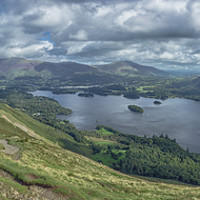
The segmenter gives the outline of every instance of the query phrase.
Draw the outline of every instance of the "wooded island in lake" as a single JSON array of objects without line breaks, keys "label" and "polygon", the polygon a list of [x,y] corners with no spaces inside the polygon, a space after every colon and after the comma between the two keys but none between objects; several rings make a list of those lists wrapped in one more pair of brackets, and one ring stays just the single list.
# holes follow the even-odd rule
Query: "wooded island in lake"
[{"label": "wooded island in lake", "polygon": [[144,112],[143,108],[140,107],[136,105],[128,105],[128,109],[132,111],[132,112],[143,113],[144,113]]},{"label": "wooded island in lake", "polygon": [[160,101],[156,100],[152,103],[159,105],[162,104]]}]

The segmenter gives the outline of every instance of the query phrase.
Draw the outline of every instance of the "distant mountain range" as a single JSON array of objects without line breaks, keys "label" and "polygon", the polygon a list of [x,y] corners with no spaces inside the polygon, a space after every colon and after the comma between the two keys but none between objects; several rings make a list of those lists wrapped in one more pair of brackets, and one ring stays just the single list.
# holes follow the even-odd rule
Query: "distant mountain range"
[{"label": "distant mountain range", "polygon": [[48,62],[44,62],[40,64],[36,66],[35,65],[35,70],[39,72],[40,72],[44,70],[49,71],[51,74],[63,76],[64,75],[71,75],[78,74],[82,73],[93,72],[97,71],[97,69],[91,66],[83,64],[81,64],[73,62],[64,62],[56,63]]},{"label": "distant mountain range", "polygon": [[22,58],[10,58],[6,59],[0,59],[0,71],[1,75],[10,76],[12,77],[25,76],[46,75],[64,77],[69,76],[73,76],[79,74],[97,73],[102,75],[110,73],[110,74],[115,75],[136,76],[134,75],[157,76],[167,76],[168,73],[153,67],[145,66],[129,61],[122,61],[103,65],[89,66],[91,65],[82,64],[74,62],[59,62],[61,63],[46,62],[29,60]]},{"label": "distant mountain range", "polygon": [[6,75],[13,76],[21,76],[31,74],[33,75],[33,71],[35,75],[35,71],[34,67],[37,65],[41,63],[41,61],[34,61],[21,58],[18,58],[14,57],[16,58],[0,59],[0,74],[3,75],[8,76]]},{"label": "distant mountain range", "polygon": [[168,73],[161,70],[157,69],[153,67],[141,65],[130,61],[118,61],[120,62],[116,62],[108,64],[100,65],[96,65],[97,68],[108,73],[110,73],[118,75],[125,75],[129,76],[138,75],[159,76],[165,76],[169,75]]}]

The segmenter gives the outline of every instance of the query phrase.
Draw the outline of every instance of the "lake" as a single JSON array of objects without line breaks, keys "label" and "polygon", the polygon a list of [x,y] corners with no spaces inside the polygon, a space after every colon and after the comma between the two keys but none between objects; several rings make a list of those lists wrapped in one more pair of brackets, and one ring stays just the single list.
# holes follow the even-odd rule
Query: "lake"
[{"label": "lake", "polygon": [[[128,99],[121,96],[100,96],[96,95],[92,98],[80,97],[76,94],[65,94],[57,95],[53,94],[49,91],[36,91],[31,93],[36,96],[44,96],[52,98],[58,101],[63,106],[72,110],[72,114],[67,116],[58,116],[62,119],[67,119],[79,129],[92,130],[98,125],[103,124],[111,127],[125,133],[141,136],[148,136],[166,134],[171,138],[176,140],[183,148],[189,148],[190,152],[200,153],[200,102],[196,102],[191,100],[178,98],[163,100],[161,105],[156,105],[153,103],[155,99],[150,98]],[[132,113],[126,106],[130,104],[134,104],[140,106],[144,109],[144,114]]]}]

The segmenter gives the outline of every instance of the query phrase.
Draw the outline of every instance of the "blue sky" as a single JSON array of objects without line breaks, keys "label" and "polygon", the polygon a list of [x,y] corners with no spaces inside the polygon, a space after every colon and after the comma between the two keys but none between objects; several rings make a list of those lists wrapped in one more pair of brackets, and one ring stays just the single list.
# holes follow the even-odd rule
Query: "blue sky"
[{"label": "blue sky", "polygon": [[130,60],[142,64],[154,66],[162,69],[200,69],[200,1],[196,0],[113,0],[106,1],[102,0],[43,0],[45,1],[33,0],[29,1],[23,0],[1,0],[0,9],[0,52],[1,58],[14,57],[24,57],[30,59],[45,60],[57,62],[62,61],[74,61],[93,64],[112,62],[122,60]]}]

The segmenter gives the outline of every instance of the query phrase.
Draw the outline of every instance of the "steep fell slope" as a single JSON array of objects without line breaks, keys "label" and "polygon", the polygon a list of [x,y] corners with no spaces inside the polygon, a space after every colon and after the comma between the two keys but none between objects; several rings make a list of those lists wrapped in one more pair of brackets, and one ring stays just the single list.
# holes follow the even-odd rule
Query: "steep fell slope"
[{"label": "steep fell slope", "polygon": [[[200,188],[187,185],[180,185],[152,182],[138,178],[132,177],[122,174],[94,161],[79,155],[63,149],[56,144],[47,140],[40,136],[47,126],[30,119],[27,115],[4,104],[0,104],[0,192],[0,199],[78,199],[85,199],[89,200],[100,199],[107,199],[111,200],[124,199],[172,199],[200,199]],[[9,145],[18,149],[18,151],[9,153],[5,151],[5,140]],[[28,122],[24,123],[27,117]]]}]

